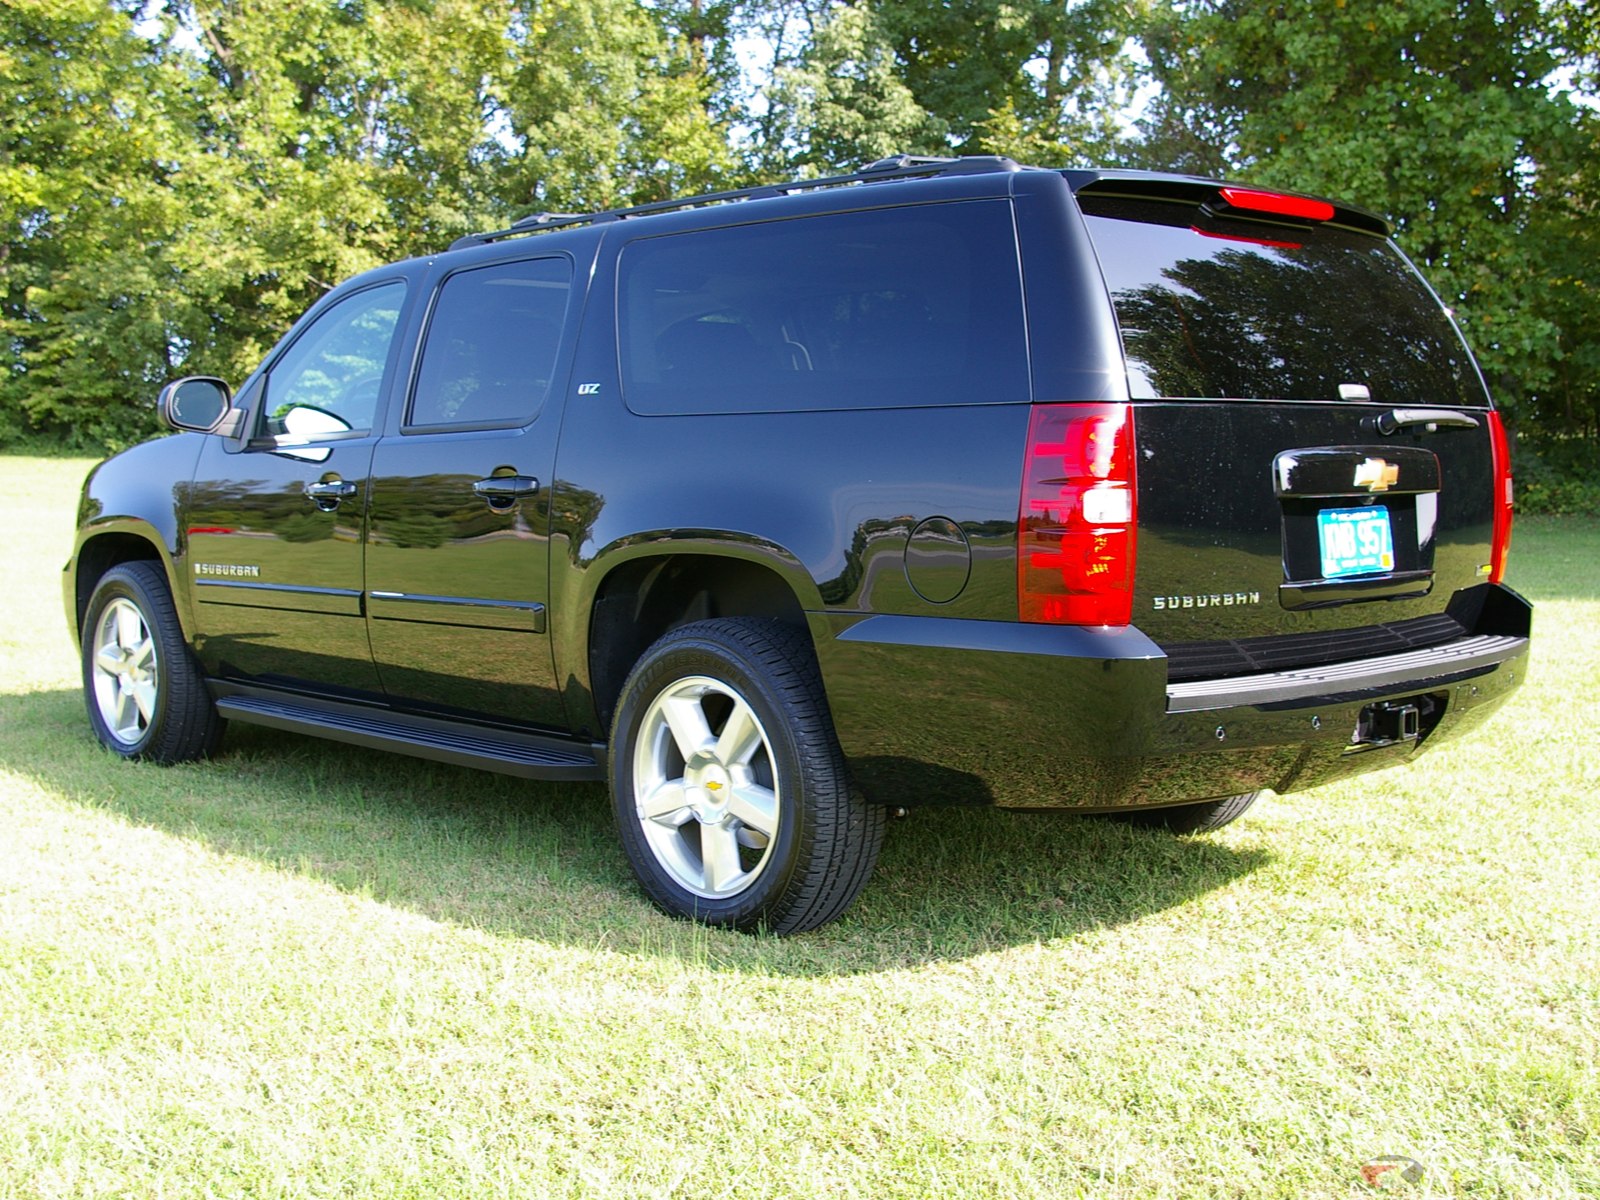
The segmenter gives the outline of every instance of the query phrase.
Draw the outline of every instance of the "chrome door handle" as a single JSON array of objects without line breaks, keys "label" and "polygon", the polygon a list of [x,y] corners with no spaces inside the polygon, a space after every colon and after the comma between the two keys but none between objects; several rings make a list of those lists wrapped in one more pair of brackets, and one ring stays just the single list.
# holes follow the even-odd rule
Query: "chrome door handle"
[{"label": "chrome door handle", "polygon": [[332,497],[337,498],[344,498],[355,494],[357,487],[354,483],[341,480],[306,484],[304,490],[306,495],[316,498]]},{"label": "chrome door handle", "polygon": [[340,480],[334,480],[304,484],[304,493],[315,502],[318,508],[324,511],[330,511],[337,507],[342,500],[355,495],[358,489],[356,483]]},{"label": "chrome door handle", "polygon": [[535,494],[539,487],[537,478],[521,475],[496,476],[478,480],[472,485],[476,494],[492,503],[504,503]]}]

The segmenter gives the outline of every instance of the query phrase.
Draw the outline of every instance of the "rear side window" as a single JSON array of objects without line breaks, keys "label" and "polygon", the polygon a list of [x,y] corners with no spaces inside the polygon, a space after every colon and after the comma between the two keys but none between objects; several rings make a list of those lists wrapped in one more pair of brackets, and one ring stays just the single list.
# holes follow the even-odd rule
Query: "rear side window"
[{"label": "rear side window", "polygon": [[629,407],[642,414],[785,411],[1026,401],[1030,396],[1018,258],[1009,203],[978,201],[809,217],[645,239],[628,246],[621,257],[618,317],[624,391]]},{"label": "rear side window", "polygon": [[527,424],[539,412],[549,391],[570,290],[571,266],[565,257],[513,262],[450,274],[441,287],[427,329],[407,422],[409,428],[502,426]]},{"label": "rear side window", "polygon": [[1134,398],[1250,398],[1337,401],[1341,384],[1364,384],[1379,404],[1484,405],[1488,402],[1463,341],[1432,294],[1392,244],[1377,237],[1326,227],[1304,228],[1206,217],[1193,205],[1131,199],[1079,197],[1121,327]]}]

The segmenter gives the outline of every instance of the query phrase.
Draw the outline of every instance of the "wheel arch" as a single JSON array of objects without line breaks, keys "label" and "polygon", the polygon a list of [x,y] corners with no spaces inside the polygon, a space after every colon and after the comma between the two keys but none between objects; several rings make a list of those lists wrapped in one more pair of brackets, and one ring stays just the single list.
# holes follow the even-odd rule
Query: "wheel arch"
[{"label": "wheel arch", "polygon": [[810,635],[805,604],[792,576],[799,563],[776,564],[771,554],[755,557],[698,544],[619,557],[596,582],[590,605],[583,660],[589,682],[582,697],[568,697],[575,725],[585,724],[584,708],[591,708],[603,738],[629,671],[645,650],[667,632],[686,624],[719,617],[766,617]]},{"label": "wheel arch", "polygon": [[157,564],[165,576],[186,638],[190,636],[191,626],[188,597],[175,586],[175,571],[172,557],[155,529],[142,521],[126,520],[95,528],[84,535],[70,565],[69,612],[73,637],[81,643],[84,618],[97,584],[107,571],[126,562],[147,561]]}]

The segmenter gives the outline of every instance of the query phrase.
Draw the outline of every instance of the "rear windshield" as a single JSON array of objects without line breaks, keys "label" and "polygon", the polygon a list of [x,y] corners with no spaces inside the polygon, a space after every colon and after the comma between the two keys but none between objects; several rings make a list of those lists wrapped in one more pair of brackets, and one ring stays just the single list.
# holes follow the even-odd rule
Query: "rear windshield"
[{"label": "rear windshield", "polygon": [[1365,385],[1378,404],[1481,405],[1488,403],[1466,348],[1437,301],[1392,245],[1377,237],[1325,227],[1305,228],[1211,218],[1195,205],[1153,200],[1079,196],[1120,324],[1134,398],[1248,398],[1337,401],[1341,384]]}]

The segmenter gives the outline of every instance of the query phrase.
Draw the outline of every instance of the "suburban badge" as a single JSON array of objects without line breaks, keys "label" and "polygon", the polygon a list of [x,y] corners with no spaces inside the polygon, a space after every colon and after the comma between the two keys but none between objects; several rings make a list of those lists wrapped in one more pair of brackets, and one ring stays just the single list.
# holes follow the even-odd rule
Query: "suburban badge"
[{"label": "suburban badge", "polygon": [[1232,593],[1159,595],[1153,597],[1153,609],[1157,611],[1170,611],[1182,609],[1199,609],[1261,604],[1261,595],[1259,591],[1241,592]]}]

